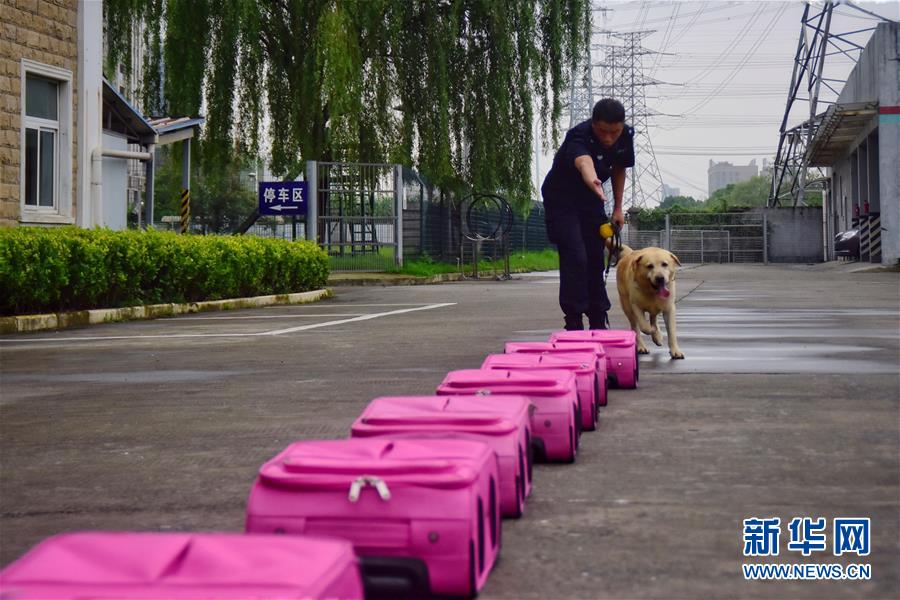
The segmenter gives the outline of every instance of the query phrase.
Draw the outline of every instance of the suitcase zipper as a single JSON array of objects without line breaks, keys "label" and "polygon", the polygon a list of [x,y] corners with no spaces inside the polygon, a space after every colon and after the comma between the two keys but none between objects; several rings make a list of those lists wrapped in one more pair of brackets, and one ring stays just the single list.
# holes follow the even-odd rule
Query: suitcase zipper
[{"label": "suitcase zipper", "polygon": [[378,493],[382,501],[388,501],[391,497],[390,491],[384,480],[380,478],[371,476],[361,476],[352,482],[348,496],[348,500],[354,503],[358,501],[362,489],[368,485],[374,487]]}]

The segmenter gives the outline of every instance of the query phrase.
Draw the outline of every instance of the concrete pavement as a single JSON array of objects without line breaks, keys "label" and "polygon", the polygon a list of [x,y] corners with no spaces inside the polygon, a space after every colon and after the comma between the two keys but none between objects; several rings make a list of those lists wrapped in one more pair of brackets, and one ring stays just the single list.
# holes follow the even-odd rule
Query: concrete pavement
[{"label": "concrete pavement", "polygon": [[[597,432],[584,434],[578,463],[537,467],[534,494],[521,521],[504,521],[502,557],[483,594],[483,598],[887,598],[900,589],[900,400],[900,279],[896,273],[853,273],[807,266],[711,265],[685,270],[679,278],[679,338],[687,360],[670,362],[664,347],[643,358],[639,390],[612,392]],[[448,370],[475,367],[509,340],[542,340],[560,324],[554,276],[537,274],[506,282],[461,282],[436,286],[337,288],[335,298],[311,305],[275,307],[98,326],[80,330],[0,337],[0,562],[8,563],[45,536],[71,529],[241,530],[246,497],[257,466],[295,438],[343,437],[360,409],[375,395],[430,393]],[[833,557],[830,550],[807,559],[787,549],[787,522],[799,517],[872,517],[872,553],[866,558]],[[871,563],[872,580],[839,582],[745,582],[740,570],[743,563]],[[774,516],[782,518],[781,554],[768,560],[743,558],[742,519]],[[618,308],[612,316],[613,326],[625,326]]]}]

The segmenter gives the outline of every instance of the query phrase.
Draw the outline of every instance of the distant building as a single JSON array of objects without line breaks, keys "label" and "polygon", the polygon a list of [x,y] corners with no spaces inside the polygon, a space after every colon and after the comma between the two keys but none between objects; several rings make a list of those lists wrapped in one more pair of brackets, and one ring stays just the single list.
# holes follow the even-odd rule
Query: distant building
[{"label": "distant building", "polygon": [[662,201],[669,197],[675,197],[681,195],[680,188],[675,187],[671,187],[663,183],[662,190]]},{"label": "distant building", "polygon": [[747,166],[733,165],[729,162],[716,162],[710,159],[708,170],[708,193],[710,197],[716,191],[726,187],[731,184],[749,180],[759,174],[759,169],[754,158]]}]

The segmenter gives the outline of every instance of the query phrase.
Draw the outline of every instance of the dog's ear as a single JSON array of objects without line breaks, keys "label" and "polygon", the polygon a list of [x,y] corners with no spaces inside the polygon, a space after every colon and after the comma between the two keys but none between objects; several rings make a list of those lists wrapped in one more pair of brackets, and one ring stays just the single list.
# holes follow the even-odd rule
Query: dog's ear
[{"label": "dog's ear", "polygon": [[636,272],[639,268],[642,257],[642,254],[638,253],[637,253],[631,265],[631,269]]},{"label": "dog's ear", "polygon": [[671,257],[678,266],[681,266],[681,264],[677,256],[670,252],[671,253],[669,253]]}]

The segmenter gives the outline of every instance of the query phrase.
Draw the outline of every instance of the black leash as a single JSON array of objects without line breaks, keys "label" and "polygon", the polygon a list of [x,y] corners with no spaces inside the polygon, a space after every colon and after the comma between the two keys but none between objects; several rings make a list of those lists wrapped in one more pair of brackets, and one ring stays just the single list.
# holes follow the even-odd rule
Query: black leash
[{"label": "black leash", "polygon": [[605,271],[604,279],[607,279],[611,267],[617,265],[619,260],[622,248],[621,235],[621,229],[616,223],[612,223],[613,234],[612,237],[612,245],[608,250],[609,254]]}]

